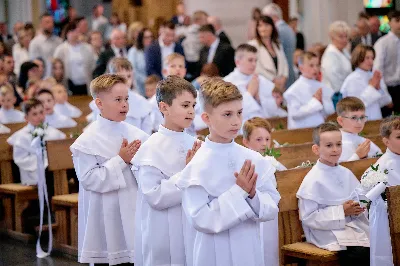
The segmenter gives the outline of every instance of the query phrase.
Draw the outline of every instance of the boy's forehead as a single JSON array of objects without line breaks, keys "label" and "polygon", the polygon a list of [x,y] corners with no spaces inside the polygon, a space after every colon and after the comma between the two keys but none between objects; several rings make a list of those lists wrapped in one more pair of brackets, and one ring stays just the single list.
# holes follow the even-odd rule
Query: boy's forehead
[{"label": "boy's forehead", "polygon": [[342,139],[342,135],[340,131],[328,131],[320,133],[320,140],[321,142],[325,142],[340,141]]},{"label": "boy's forehead", "polygon": [[221,103],[217,106],[213,108],[223,112],[226,111],[238,111],[242,109],[243,109],[242,102],[242,100],[232,100],[234,101],[223,102]]},{"label": "boy's forehead", "polygon": [[185,62],[183,58],[175,58],[171,60],[170,61],[168,65],[181,63],[182,64],[186,63]]},{"label": "boy's forehead", "polygon": [[360,115],[365,115],[365,110],[364,110],[360,109],[362,110],[350,111],[345,111],[344,114],[346,116],[350,116],[348,117]]},{"label": "boy's forehead", "polygon": [[195,101],[196,99],[192,93],[186,90],[183,90],[183,91],[177,94],[174,100],[183,101]]},{"label": "boy's forehead", "polygon": [[257,54],[252,52],[247,51],[243,51],[243,54],[242,59],[255,58],[257,58]]}]

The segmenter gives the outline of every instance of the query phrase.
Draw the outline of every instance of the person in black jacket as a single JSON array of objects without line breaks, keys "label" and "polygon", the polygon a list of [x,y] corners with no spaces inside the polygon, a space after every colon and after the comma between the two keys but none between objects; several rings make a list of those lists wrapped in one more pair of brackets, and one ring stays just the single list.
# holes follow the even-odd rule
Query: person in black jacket
[{"label": "person in black jacket", "polygon": [[305,42],[304,37],[302,33],[298,31],[298,18],[294,17],[289,19],[289,23],[288,23],[291,28],[292,28],[296,35],[296,49],[299,49],[304,50],[305,48]]},{"label": "person in black jacket", "polygon": [[216,32],[217,37],[223,42],[230,44],[231,44],[230,38],[227,36],[222,27],[222,24],[221,19],[215,16],[209,16],[207,19],[208,23],[212,25],[213,25],[214,28]]},{"label": "person in black jacket", "polygon": [[199,30],[199,38],[200,42],[204,45],[200,53],[200,62],[201,66],[202,66],[208,63],[214,63],[218,67],[221,78],[227,75],[235,69],[234,55],[235,51],[230,44],[223,42],[215,35],[215,28],[210,24],[202,26]]}]

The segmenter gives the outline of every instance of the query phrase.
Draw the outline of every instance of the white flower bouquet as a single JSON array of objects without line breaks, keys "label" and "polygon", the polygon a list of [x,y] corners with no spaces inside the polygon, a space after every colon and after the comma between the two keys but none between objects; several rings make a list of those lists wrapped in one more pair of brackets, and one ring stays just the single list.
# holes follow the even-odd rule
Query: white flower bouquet
[{"label": "white flower bouquet", "polygon": [[[382,196],[383,200],[386,200],[386,196],[385,191],[388,180],[388,176],[387,176],[389,172],[387,169],[383,170],[379,170],[379,164],[375,166],[371,165],[370,167],[361,178],[361,185],[363,189],[367,192],[365,196],[366,197],[371,201],[373,201],[379,197],[380,196]],[[365,203],[369,204],[370,202],[363,201],[363,203]]]}]

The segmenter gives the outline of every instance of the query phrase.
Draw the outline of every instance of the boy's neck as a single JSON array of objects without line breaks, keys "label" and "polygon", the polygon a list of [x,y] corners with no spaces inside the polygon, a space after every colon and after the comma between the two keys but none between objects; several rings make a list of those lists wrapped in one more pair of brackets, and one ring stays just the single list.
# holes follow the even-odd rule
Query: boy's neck
[{"label": "boy's neck", "polygon": [[110,119],[106,117],[102,114],[99,115],[106,120],[117,123],[120,121],[117,121]]},{"label": "boy's neck", "polygon": [[315,78],[308,76],[304,74],[301,75],[306,79],[313,80],[317,80]]},{"label": "boy's neck", "polygon": [[334,163],[329,162],[321,158],[319,158],[319,162],[325,165],[332,167],[334,167],[338,165],[338,162]]},{"label": "boy's neck", "polygon": [[0,108],[6,111],[14,110],[14,107],[12,106],[8,108],[7,108],[3,106]]},{"label": "boy's neck", "polygon": [[254,72],[250,74],[243,73],[245,72],[243,71],[238,67],[237,68],[240,74],[241,73],[243,75],[247,76],[251,76],[255,74]]},{"label": "boy's neck", "polygon": [[165,123],[162,124],[162,126],[169,130],[176,132],[184,132],[185,128],[183,128],[179,126],[172,123],[168,123],[166,120]]},{"label": "boy's neck", "polygon": [[208,137],[209,140],[216,143],[227,144],[232,142],[234,140],[232,139],[227,139],[220,136],[215,135],[217,134],[210,133]]},{"label": "boy's neck", "polygon": [[360,133],[355,133],[348,130],[344,128],[342,128],[340,129],[346,133],[358,135]]}]

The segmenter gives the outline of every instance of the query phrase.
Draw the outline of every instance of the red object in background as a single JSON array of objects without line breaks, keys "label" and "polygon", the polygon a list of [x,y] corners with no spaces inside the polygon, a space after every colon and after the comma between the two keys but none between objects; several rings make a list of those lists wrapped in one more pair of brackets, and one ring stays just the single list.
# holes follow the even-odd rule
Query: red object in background
[{"label": "red object in background", "polygon": [[52,11],[54,11],[58,9],[58,0],[50,0],[50,7]]}]

